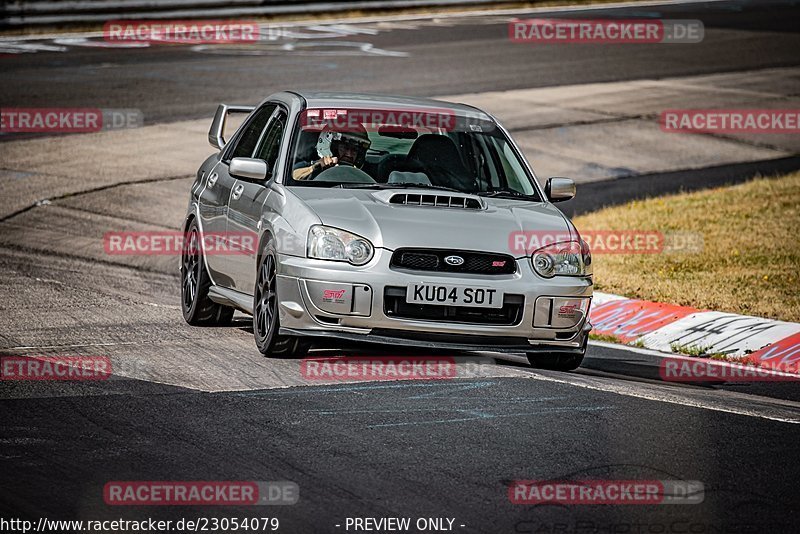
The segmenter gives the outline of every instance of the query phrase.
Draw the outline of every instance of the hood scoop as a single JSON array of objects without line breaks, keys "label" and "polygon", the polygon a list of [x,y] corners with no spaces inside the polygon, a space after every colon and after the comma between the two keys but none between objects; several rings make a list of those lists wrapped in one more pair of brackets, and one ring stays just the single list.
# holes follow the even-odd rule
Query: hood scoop
[{"label": "hood scoop", "polygon": [[394,192],[386,199],[380,199],[388,202],[389,204],[446,208],[450,208],[480,210],[484,208],[480,200],[474,197],[458,195],[436,193],[404,192],[400,193]]}]

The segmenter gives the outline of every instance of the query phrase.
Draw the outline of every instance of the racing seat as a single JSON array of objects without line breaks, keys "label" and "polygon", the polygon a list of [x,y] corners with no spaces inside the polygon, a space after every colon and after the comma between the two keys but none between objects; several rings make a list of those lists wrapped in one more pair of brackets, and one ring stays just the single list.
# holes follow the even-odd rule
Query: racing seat
[{"label": "racing seat", "polygon": [[408,153],[408,159],[419,163],[434,185],[448,186],[467,191],[475,190],[474,180],[462,161],[458,149],[453,141],[444,135],[436,134],[424,134],[416,139]]},{"label": "racing seat", "polygon": [[401,154],[391,154],[386,156],[378,163],[375,178],[378,183],[388,183],[390,175],[394,172],[411,173],[415,173],[424,172],[422,165],[418,162],[411,160],[406,156]]}]

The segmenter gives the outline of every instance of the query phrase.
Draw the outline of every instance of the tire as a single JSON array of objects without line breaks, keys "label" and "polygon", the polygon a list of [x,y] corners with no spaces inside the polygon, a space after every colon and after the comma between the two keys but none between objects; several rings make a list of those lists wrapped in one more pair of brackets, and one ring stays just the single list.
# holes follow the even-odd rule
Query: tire
[{"label": "tire", "polygon": [[196,221],[192,220],[186,232],[187,238],[182,252],[181,271],[181,306],[184,319],[189,324],[195,326],[224,326],[230,324],[234,313],[234,309],[214,302],[208,297],[208,290],[211,284],[199,244],[199,231]]},{"label": "tire", "polygon": [[584,358],[584,354],[555,354],[527,353],[527,357],[529,362],[532,367],[542,369],[560,371],[571,371],[577,369],[581,364]]},{"label": "tire", "polygon": [[253,329],[256,344],[259,350],[264,356],[281,358],[291,358],[301,356],[308,351],[308,343],[296,336],[282,336],[278,334],[280,327],[278,308],[277,279],[277,255],[274,248],[274,244],[270,241],[266,245],[261,258],[257,272],[253,306]]}]

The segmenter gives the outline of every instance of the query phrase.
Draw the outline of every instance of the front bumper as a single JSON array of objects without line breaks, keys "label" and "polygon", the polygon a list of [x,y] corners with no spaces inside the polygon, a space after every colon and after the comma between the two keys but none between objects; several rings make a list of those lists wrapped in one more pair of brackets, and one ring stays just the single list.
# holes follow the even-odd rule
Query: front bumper
[{"label": "front bumper", "polygon": [[[592,290],[591,278],[559,277],[544,279],[535,274],[527,260],[518,260],[516,274],[491,276],[402,270],[389,268],[392,251],[378,249],[370,263],[362,267],[355,267],[348,264],[279,254],[278,293],[280,300],[279,313],[282,334],[330,337],[342,340],[458,350],[487,350],[509,352],[556,352],[583,353],[590,326],[587,319]],[[524,298],[519,315],[513,324],[483,324],[391,316],[386,313],[384,298],[386,288],[396,288],[420,282],[489,287],[505,294]],[[547,298],[558,304],[563,299],[585,303],[585,308],[572,320],[543,321],[543,308]]]}]

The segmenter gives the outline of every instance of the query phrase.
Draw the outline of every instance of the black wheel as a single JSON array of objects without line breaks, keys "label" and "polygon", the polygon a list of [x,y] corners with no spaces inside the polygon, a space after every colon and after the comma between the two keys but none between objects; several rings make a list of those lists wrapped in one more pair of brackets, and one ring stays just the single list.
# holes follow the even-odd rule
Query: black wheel
[{"label": "black wheel", "polygon": [[196,326],[222,326],[230,323],[234,313],[234,309],[214,302],[208,297],[208,290],[211,285],[211,281],[208,275],[200,246],[200,234],[196,223],[194,219],[188,228],[182,253],[181,272],[182,287],[181,292],[182,310],[183,316],[188,324]]},{"label": "black wheel", "polygon": [[535,368],[560,371],[571,371],[577,369],[581,364],[585,354],[555,354],[527,353],[527,355],[530,365]]},{"label": "black wheel", "polygon": [[271,243],[266,246],[259,265],[254,295],[253,316],[253,327],[256,344],[260,352],[266,356],[285,358],[300,356],[307,352],[308,347],[306,343],[297,336],[279,336],[280,323],[278,314],[277,274],[276,254]]}]

